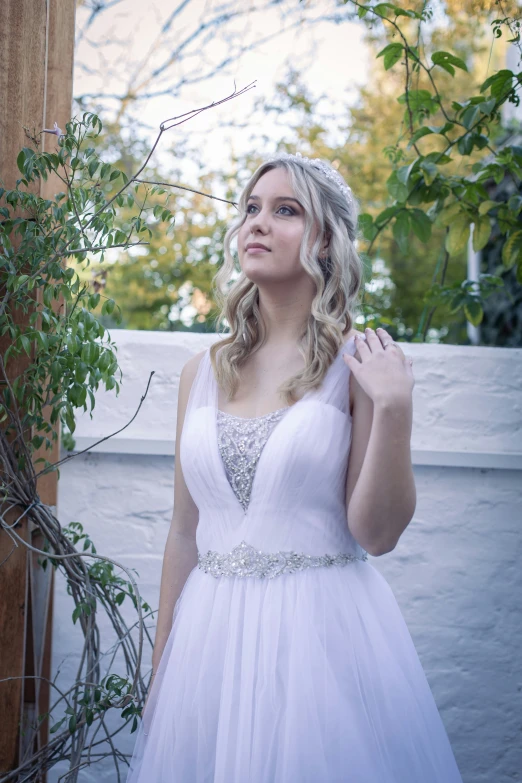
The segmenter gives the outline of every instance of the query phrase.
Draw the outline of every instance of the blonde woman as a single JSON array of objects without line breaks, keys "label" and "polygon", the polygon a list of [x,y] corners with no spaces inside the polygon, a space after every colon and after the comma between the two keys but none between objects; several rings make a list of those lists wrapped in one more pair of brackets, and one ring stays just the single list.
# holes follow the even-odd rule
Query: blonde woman
[{"label": "blonde woman", "polygon": [[[462,783],[454,756],[413,643],[389,585],[366,558],[391,552],[414,515],[416,495],[410,452],[413,378],[411,362],[384,329],[360,334],[353,326],[363,270],[356,249],[358,205],[350,187],[328,163],[284,153],[260,165],[239,197],[239,216],[225,236],[224,264],[216,276],[216,289],[228,329],[211,347],[188,360],[181,374],[177,422],[174,513],[164,555],[152,681],[127,780],[133,783]],[[231,243],[236,240],[239,265],[237,277]]]}]

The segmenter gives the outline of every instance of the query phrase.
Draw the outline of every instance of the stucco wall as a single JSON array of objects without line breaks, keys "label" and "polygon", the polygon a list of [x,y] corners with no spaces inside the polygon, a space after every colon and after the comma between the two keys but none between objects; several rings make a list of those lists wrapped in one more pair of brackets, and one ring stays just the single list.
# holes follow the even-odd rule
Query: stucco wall
[{"label": "stucco wall", "polygon": [[[414,421],[412,447],[418,500],[414,518],[393,553],[371,560],[390,584],[405,617],[449,735],[465,783],[506,783],[522,779],[521,721],[522,711],[522,628],[520,602],[522,591],[522,472],[522,350],[430,345],[409,345],[406,352],[414,358]],[[173,505],[174,453],[178,381],[184,361],[216,340],[214,335],[125,331],[112,331],[124,377],[120,395],[99,392],[92,421],[87,413],[79,419],[76,434],[77,450],[121,428],[134,416],[151,371],[155,371],[147,397],[135,421],[124,431],[87,454],[75,457],[61,468],[58,511],[61,522],[81,521],[101,552],[138,571],[141,594],[153,607],[157,606],[162,557]],[[53,644],[53,677],[59,672],[57,683],[62,688],[74,678],[80,644],[79,629],[71,624],[72,602],[59,575],[56,583]],[[80,775],[81,781],[116,781],[114,768],[106,760]],[[119,736],[118,747],[123,752],[132,752],[133,736]],[[60,764],[49,777],[50,783],[57,781]]]}]

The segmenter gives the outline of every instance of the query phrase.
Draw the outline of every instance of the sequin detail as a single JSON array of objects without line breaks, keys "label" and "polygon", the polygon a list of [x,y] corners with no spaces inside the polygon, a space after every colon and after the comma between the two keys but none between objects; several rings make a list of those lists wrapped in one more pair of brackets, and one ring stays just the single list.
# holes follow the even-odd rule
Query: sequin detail
[{"label": "sequin detail", "polygon": [[204,555],[198,554],[198,567],[205,572],[216,578],[223,576],[256,577],[261,578],[273,578],[284,573],[293,573],[311,567],[325,567],[335,565],[343,566],[358,560],[365,561],[369,558],[365,552],[360,558],[350,553],[341,553],[334,555],[314,556],[292,551],[281,551],[274,553],[264,553],[243,541],[227,554],[223,554],[210,550]]},{"label": "sequin detail", "polygon": [[262,416],[249,418],[239,417],[217,409],[218,445],[228,481],[244,511],[248,509],[256,468],[262,451],[274,427],[291,405]]}]

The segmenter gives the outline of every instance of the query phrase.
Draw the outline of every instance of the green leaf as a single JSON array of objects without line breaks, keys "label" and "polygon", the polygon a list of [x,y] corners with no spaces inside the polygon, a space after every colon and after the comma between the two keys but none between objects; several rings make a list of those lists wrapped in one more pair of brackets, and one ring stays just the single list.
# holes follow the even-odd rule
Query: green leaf
[{"label": "green leaf", "polygon": [[415,132],[412,136],[407,146],[407,148],[411,147],[414,144],[421,138],[427,135],[434,133],[434,131],[427,127],[422,127]]},{"label": "green leaf", "polygon": [[380,227],[387,223],[390,218],[395,216],[401,207],[393,206],[387,208],[380,213],[375,219],[375,225]]},{"label": "green leaf", "polygon": [[401,104],[406,104],[406,97],[408,97],[408,102],[412,110],[415,111],[421,108],[431,108],[433,101],[432,94],[427,90],[409,90],[409,93],[404,93],[396,100]]},{"label": "green leaf", "polygon": [[496,100],[493,98],[489,100],[481,102],[478,106],[482,114],[489,116],[495,108],[496,104]]},{"label": "green leaf", "polygon": [[404,48],[401,43],[392,43],[388,45],[378,53],[377,57],[384,56],[384,66],[385,70],[389,70],[401,58]]},{"label": "green leaf", "polygon": [[480,108],[476,105],[469,105],[463,113],[461,119],[462,122],[467,129],[471,128],[479,117],[480,113]]},{"label": "green leaf", "polygon": [[394,200],[402,203],[405,202],[408,196],[408,188],[398,179],[397,172],[394,170],[386,182],[388,191]]},{"label": "green leaf", "polygon": [[26,335],[20,335],[20,340],[25,351],[28,356],[30,356],[31,350],[31,343],[29,339]]},{"label": "green leaf", "polygon": [[461,214],[457,216],[451,224],[449,231],[446,236],[445,245],[446,249],[451,256],[456,255],[465,248],[469,238],[471,220],[468,214]]},{"label": "green leaf", "polygon": [[[71,433],[72,434],[75,430],[76,426],[74,418],[69,409],[67,409],[64,413],[65,422],[66,422],[68,428]],[[75,621],[74,618],[73,616],[73,620]]]},{"label": "green leaf", "polygon": [[416,12],[404,9],[392,3],[384,2],[385,3],[380,3],[371,9],[373,11],[383,18],[388,18],[385,14],[386,10],[390,10],[397,16],[405,16],[411,18],[419,18],[419,16]]},{"label": "green leaf", "polygon": [[453,66],[457,67],[467,72],[468,70],[466,63],[461,59],[452,54],[445,51],[439,51],[433,53],[431,58],[434,65],[440,66],[453,76],[455,73],[455,69]]},{"label": "green leaf", "polygon": [[448,132],[453,129],[454,123],[448,121],[442,126],[428,126],[430,130],[434,133],[441,134],[439,135],[444,135]]},{"label": "green leaf", "polygon": [[359,216],[359,224],[363,237],[368,241],[372,241],[377,234],[377,230],[376,226],[374,226],[372,217],[369,213],[364,213]]},{"label": "green leaf", "polygon": [[426,160],[424,160],[420,163],[420,167],[423,173],[425,182],[428,186],[432,184],[438,173],[438,169],[436,165]]},{"label": "green leaf", "polygon": [[481,322],[483,318],[483,310],[480,303],[477,299],[470,299],[468,298],[463,308],[467,318],[474,326],[478,326]]},{"label": "green leaf", "polygon": [[428,216],[421,209],[414,209],[410,211],[410,220],[412,229],[416,236],[423,242],[427,242],[431,237],[432,223]]},{"label": "green leaf", "polygon": [[473,148],[473,139],[472,134],[468,133],[460,137],[457,143],[458,152],[462,155],[468,155],[472,152]]},{"label": "green leaf", "polygon": [[52,734],[56,732],[59,729],[66,719],[64,718],[63,717],[60,721],[54,724],[53,725],[50,730],[51,735]]},{"label": "green leaf", "polygon": [[25,148],[23,148],[19,153],[17,157],[17,166],[21,173],[25,174],[24,166],[25,160]]},{"label": "green leaf", "polygon": [[522,196],[515,193],[510,197],[508,201],[508,205],[509,209],[517,215],[521,211],[522,207]]},{"label": "green leaf", "polygon": [[473,235],[473,249],[477,251],[481,250],[487,243],[491,235],[492,227],[489,217],[483,216],[474,222]]},{"label": "green leaf", "polygon": [[409,164],[402,166],[397,169],[397,179],[405,185],[407,185],[411,173],[414,167],[418,160],[415,160]]},{"label": "green leaf", "polygon": [[36,339],[38,343],[40,349],[44,351],[49,351],[48,338],[46,333],[38,330],[36,333]]},{"label": "green leaf", "polygon": [[485,91],[489,86],[491,89],[491,94],[497,101],[506,99],[512,88],[512,84],[514,76],[512,70],[502,69],[486,79],[480,88],[481,93]]},{"label": "green leaf", "polygon": [[94,175],[100,164],[98,160],[93,160],[89,163],[88,168],[89,175],[92,179]]},{"label": "green leaf", "polygon": [[393,234],[402,252],[407,252],[407,241],[410,230],[410,221],[408,212],[405,210],[399,212],[395,220],[393,227]]},{"label": "green leaf", "polygon": [[517,282],[522,285],[522,253],[519,259],[518,266],[517,264],[516,278]]},{"label": "green leaf", "polygon": [[432,152],[425,156],[424,159],[427,162],[432,162],[439,166],[444,165],[452,161],[452,159],[449,155],[443,154],[439,152]]},{"label": "green leaf", "polygon": [[502,261],[505,268],[510,269],[516,262],[520,263],[520,259],[522,258],[522,230],[519,230],[510,236],[504,244],[502,250]]}]

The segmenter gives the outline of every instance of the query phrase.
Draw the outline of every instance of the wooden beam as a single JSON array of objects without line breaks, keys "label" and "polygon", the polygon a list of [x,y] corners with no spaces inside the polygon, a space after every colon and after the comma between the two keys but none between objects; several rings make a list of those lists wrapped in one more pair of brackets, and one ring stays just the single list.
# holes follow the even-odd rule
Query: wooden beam
[{"label": "wooden beam", "polygon": [[[0,30],[0,178],[4,188],[14,188],[21,175],[15,162],[21,147],[35,147],[29,136],[40,138],[40,150],[47,151],[57,148],[57,136],[40,133],[43,128],[52,128],[55,121],[63,131],[71,117],[74,50],[75,0],[3,0]],[[52,626],[52,566],[45,571],[38,565],[38,555],[27,551],[22,545],[15,549],[7,533],[0,532],[0,679],[14,678],[0,684],[0,713],[3,717],[0,735],[0,774],[18,766],[24,751],[30,750],[20,728],[29,724],[49,709],[50,688],[37,677],[50,679]],[[37,491],[41,502],[57,507],[57,473],[50,473],[38,480]],[[49,176],[48,180],[32,184],[29,189],[45,198],[51,198],[64,187],[58,178]],[[25,518],[16,528],[17,535],[40,549],[44,543],[38,531],[30,529]],[[33,358],[22,355],[8,364],[10,380],[22,373]],[[43,456],[52,461],[59,459],[59,438],[52,451],[34,452],[33,459]],[[41,727],[34,743],[34,751],[48,740],[48,727],[46,721]],[[31,313],[16,312],[15,319],[20,326],[27,324]],[[15,509],[6,518],[11,525],[23,510]],[[0,341],[0,351],[4,352],[8,344],[4,336]],[[15,248],[19,238],[12,235],[11,240]],[[56,310],[63,306],[63,301],[53,304]],[[35,305],[42,303],[38,290]],[[27,439],[38,433],[28,431]],[[33,677],[24,683],[22,676]]]}]

